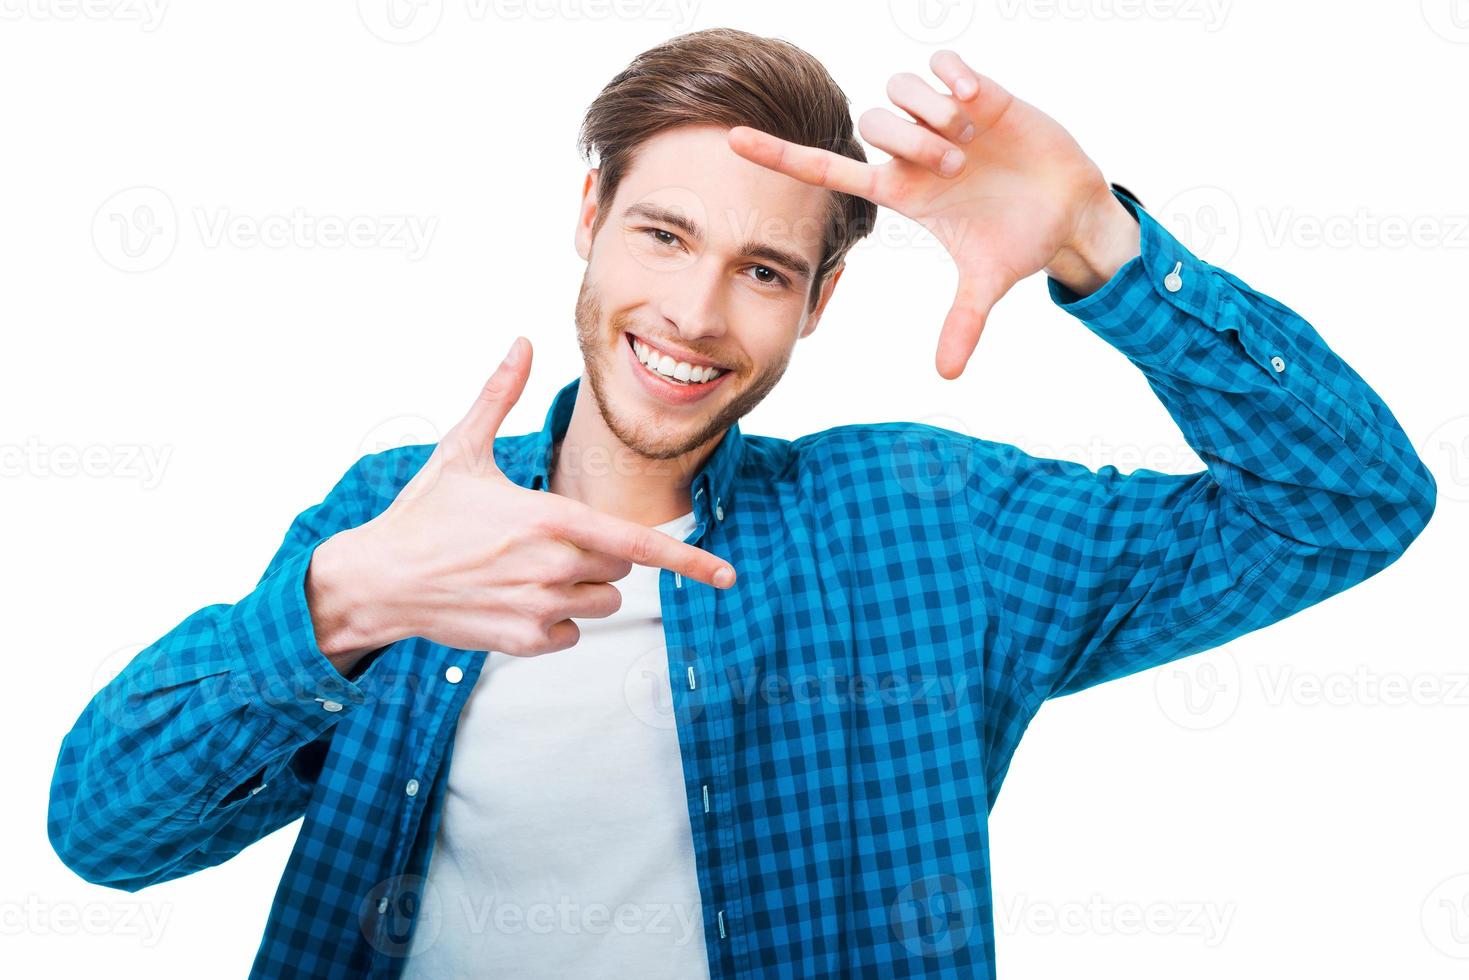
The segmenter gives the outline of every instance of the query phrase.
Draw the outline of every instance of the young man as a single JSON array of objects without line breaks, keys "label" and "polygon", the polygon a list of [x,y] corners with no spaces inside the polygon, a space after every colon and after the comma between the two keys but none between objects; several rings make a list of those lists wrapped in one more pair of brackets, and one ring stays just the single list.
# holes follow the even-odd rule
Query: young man
[{"label": "young man", "polygon": [[[1043,701],[1207,649],[1286,617],[1375,574],[1400,556],[1433,513],[1436,485],[1382,399],[1296,313],[1192,254],[1104,176],[1058,124],[943,50],[930,63],[947,93],[910,74],[894,75],[888,94],[913,120],[880,109],[862,117],[861,135],[895,159],[872,168],[854,138],[845,97],[813,58],[783,42],[714,29],[679,37],[641,56],[592,103],[581,135],[600,160],[585,184],[575,243],[587,266],[574,317],[585,369],[556,395],[540,432],[506,437],[497,430],[526,385],[532,351],[520,337],[468,413],[439,443],[367,455],[294,523],[256,589],[236,603],[201,608],[144,651],[88,705],[62,744],[51,796],[49,835],[61,859],[89,881],[133,891],[217,864],[304,815],[251,976],[992,976],[994,967],[987,818],[1021,734]],[[879,204],[933,230],[959,266],[960,288],[941,335],[936,368],[945,379],[961,373],[992,305],[1017,281],[1044,270],[1053,300],[1135,362],[1209,468],[1189,475],[1088,468],[918,423],[842,426],[790,441],[741,433],[737,422],[778,382],[798,340],[815,330],[854,243],[871,228]]]}]

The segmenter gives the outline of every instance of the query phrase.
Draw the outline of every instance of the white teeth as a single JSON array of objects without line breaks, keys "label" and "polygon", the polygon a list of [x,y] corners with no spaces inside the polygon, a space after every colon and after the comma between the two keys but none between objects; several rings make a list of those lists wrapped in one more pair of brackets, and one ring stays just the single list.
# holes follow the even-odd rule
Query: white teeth
[{"label": "white teeth", "polygon": [[633,344],[635,352],[639,360],[650,369],[665,377],[684,383],[704,383],[723,373],[720,369],[706,366],[696,366],[686,362],[676,361],[669,355],[658,353],[634,337]]}]

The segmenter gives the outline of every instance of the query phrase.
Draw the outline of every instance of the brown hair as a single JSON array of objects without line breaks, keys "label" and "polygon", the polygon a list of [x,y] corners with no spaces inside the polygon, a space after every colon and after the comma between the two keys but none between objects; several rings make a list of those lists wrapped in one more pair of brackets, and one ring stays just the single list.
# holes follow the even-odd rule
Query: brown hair
[{"label": "brown hair", "polygon": [[[585,114],[578,139],[581,155],[590,164],[594,150],[598,157],[598,211],[592,232],[595,236],[640,143],[666,129],[691,124],[746,125],[801,145],[816,146],[866,163],[865,152],[854,137],[848,98],[815,57],[785,40],[762,37],[732,28],[711,28],[682,34],[640,54],[602,89]],[[863,198],[831,191],[823,238],[823,252],[807,298],[807,310],[813,309],[823,283],[854,244],[869,233],[875,223],[877,206]]]}]

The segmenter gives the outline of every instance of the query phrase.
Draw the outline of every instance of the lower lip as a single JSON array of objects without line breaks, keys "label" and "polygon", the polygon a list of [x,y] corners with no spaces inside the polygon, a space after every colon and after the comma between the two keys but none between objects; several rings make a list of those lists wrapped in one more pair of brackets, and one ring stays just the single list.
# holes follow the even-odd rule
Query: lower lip
[{"label": "lower lip", "polygon": [[659,400],[676,405],[686,405],[706,397],[730,375],[727,370],[708,383],[684,385],[668,381],[654,375],[639,361],[630,341],[625,334],[621,342],[626,351],[627,359],[632,370],[648,393]]}]

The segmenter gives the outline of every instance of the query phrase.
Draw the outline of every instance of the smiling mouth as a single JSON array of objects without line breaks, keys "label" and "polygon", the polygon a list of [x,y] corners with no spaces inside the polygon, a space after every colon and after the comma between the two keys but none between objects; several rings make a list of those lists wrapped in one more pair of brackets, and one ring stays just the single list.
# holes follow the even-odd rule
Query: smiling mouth
[{"label": "smiling mouth", "polygon": [[693,386],[708,383],[727,373],[726,369],[680,361],[671,355],[660,352],[631,333],[626,333],[627,338],[636,358],[648,372],[663,380],[676,385]]}]

